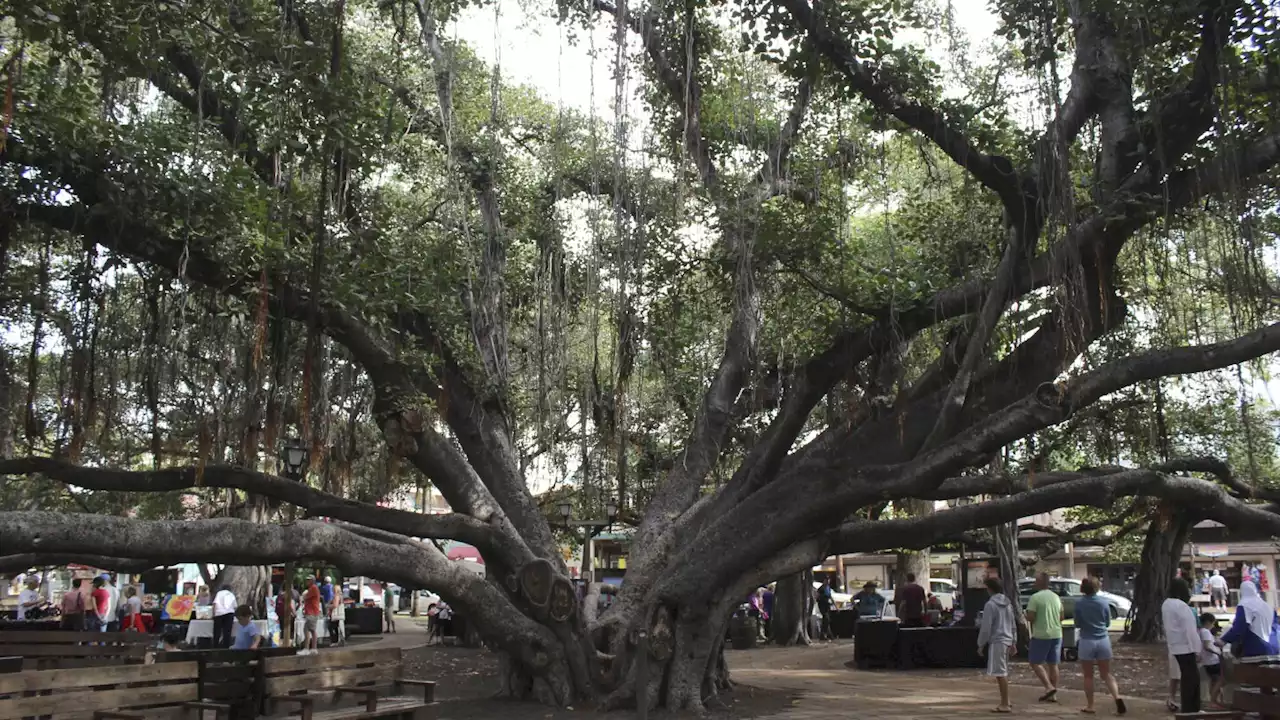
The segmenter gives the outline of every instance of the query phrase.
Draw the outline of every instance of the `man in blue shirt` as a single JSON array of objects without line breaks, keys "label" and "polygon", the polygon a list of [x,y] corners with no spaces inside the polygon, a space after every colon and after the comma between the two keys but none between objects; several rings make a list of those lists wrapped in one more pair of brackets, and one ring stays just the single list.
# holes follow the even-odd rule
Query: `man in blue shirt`
[{"label": "man in blue shirt", "polygon": [[258,649],[263,641],[261,631],[257,624],[253,622],[252,611],[248,605],[240,605],[237,609],[235,615],[237,623],[233,631],[234,640],[231,649],[236,650],[251,650]]},{"label": "man in blue shirt", "polygon": [[331,576],[325,576],[324,581],[321,587],[321,594],[324,605],[327,608],[332,605],[334,597],[334,588]]}]

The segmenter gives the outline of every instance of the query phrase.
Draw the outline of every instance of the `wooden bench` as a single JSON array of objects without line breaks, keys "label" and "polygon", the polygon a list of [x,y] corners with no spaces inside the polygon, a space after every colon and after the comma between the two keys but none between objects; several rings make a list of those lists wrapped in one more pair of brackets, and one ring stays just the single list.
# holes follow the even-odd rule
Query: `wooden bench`
[{"label": "wooden bench", "polygon": [[252,720],[262,712],[264,695],[263,659],[270,657],[288,657],[296,654],[297,648],[265,648],[256,650],[227,650],[162,651],[155,654],[155,661],[159,663],[182,662],[196,662],[199,668],[199,700],[224,703],[230,706],[233,720]]},{"label": "wooden bench", "polygon": [[229,706],[199,701],[198,663],[167,663],[167,664],[28,671],[0,675],[0,720],[13,720],[40,716],[53,720],[91,717],[95,720],[140,720],[152,718],[175,720],[186,717],[200,717],[206,711],[226,715]]},{"label": "wooden bench", "polygon": [[[1197,713],[1179,713],[1174,716],[1179,720],[1240,719],[1251,713],[1270,719],[1280,719],[1280,665],[1262,665],[1240,662],[1233,665],[1233,682],[1237,685],[1232,694],[1231,709],[1218,711],[1204,711]],[[1256,690],[1240,689],[1240,685],[1253,686]]]},{"label": "wooden bench", "polygon": [[[320,653],[287,657],[267,657],[262,662],[265,696],[268,708],[273,715],[284,705],[296,705],[303,720],[344,720],[348,718],[392,717],[422,720],[434,703],[434,682],[406,679],[403,675],[404,668],[400,648],[325,651]],[[406,686],[421,688],[422,698],[405,696]],[[362,701],[360,705],[344,705],[354,697]]]},{"label": "wooden bench", "polygon": [[101,632],[44,630],[40,631],[0,631],[0,655],[11,656],[16,655],[24,658],[24,669],[31,670],[53,669],[134,663],[140,664],[144,661],[147,649],[156,643],[157,635],[134,632]]}]

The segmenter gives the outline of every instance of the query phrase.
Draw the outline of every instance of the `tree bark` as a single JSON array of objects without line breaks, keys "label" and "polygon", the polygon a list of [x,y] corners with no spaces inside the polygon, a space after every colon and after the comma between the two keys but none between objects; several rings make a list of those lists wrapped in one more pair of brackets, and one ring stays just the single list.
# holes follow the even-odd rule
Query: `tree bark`
[{"label": "tree bark", "polygon": [[1177,572],[1191,523],[1185,511],[1166,505],[1160,509],[1148,528],[1141,557],[1142,562],[1135,583],[1133,603],[1137,613],[1124,638],[1129,641],[1149,643],[1161,640],[1163,635],[1161,612],[1162,603],[1168,596],[1168,589]]},{"label": "tree bark", "polygon": [[[929,547],[917,550],[905,550],[898,553],[896,558],[895,579],[896,586],[900,586],[906,583],[908,574],[914,575],[920,585],[928,591],[931,572],[931,552]],[[921,518],[926,517],[934,512],[933,501],[908,500],[901,504],[906,514],[910,517]]]},{"label": "tree bark", "polygon": [[770,619],[772,641],[780,646],[809,645],[811,641],[808,622],[812,592],[812,570],[805,571],[785,576],[777,581],[773,602],[773,613]]}]

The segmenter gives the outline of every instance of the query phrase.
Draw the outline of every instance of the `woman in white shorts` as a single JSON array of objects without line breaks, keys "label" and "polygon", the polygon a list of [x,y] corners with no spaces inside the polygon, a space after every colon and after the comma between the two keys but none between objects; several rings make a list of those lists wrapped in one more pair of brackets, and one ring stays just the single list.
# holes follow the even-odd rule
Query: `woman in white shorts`
[{"label": "woman in white shorts", "polygon": [[1116,705],[1117,714],[1124,714],[1126,710],[1125,702],[1120,696],[1117,683],[1110,670],[1113,656],[1109,633],[1111,614],[1110,605],[1097,595],[1099,586],[1098,580],[1086,577],[1081,584],[1081,590],[1084,595],[1074,606],[1074,621],[1078,634],[1078,653],[1086,698],[1086,707],[1081,710],[1087,714],[1095,714],[1094,699],[1094,664],[1098,666],[1098,675],[1106,686]]}]

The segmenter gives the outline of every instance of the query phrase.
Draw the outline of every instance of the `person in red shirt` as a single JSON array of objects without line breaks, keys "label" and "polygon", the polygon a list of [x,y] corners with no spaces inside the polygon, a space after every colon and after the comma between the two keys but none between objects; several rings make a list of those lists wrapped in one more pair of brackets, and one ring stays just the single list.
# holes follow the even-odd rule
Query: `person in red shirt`
[{"label": "person in red shirt", "polygon": [[303,594],[303,608],[305,637],[304,642],[304,648],[313,651],[317,649],[317,631],[322,612],[321,592],[313,576],[308,581],[307,588]]},{"label": "person in red shirt", "polygon": [[916,577],[912,572],[906,575],[907,583],[896,588],[894,600],[895,608],[902,627],[923,627],[926,601],[926,594],[923,588],[916,583]]},{"label": "person in red shirt", "polygon": [[93,601],[93,609],[86,608],[85,629],[89,631],[105,631],[108,620],[107,615],[110,610],[110,593],[105,587],[105,582],[102,577],[94,577],[93,582],[93,589],[90,595]]}]

